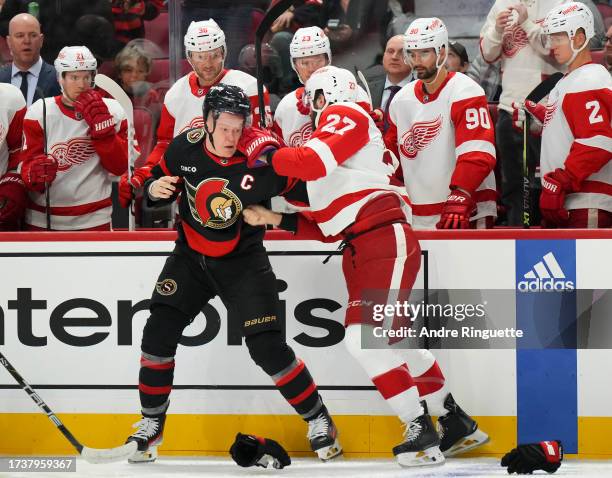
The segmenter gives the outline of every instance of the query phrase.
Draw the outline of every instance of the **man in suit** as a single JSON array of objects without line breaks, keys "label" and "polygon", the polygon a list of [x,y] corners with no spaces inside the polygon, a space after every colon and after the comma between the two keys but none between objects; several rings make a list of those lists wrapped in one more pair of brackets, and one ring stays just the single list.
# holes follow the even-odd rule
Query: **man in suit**
[{"label": "man in suit", "polygon": [[383,113],[384,131],[388,126],[388,110],[391,100],[399,90],[413,80],[411,65],[405,64],[403,51],[404,41],[403,35],[397,35],[390,38],[387,42],[382,61],[382,70],[378,76],[373,76],[369,81],[369,85],[372,96],[372,107],[380,109]]},{"label": "man in suit", "polygon": [[40,53],[43,42],[43,36],[38,20],[30,14],[18,14],[12,18],[9,24],[9,33],[6,39],[13,58],[12,63],[0,68],[0,82],[10,83],[19,88],[24,96],[28,107],[41,96],[37,88],[42,92],[42,96],[47,97],[59,95],[61,91],[57,79],[57,74],[53,67],[42,60]]}]

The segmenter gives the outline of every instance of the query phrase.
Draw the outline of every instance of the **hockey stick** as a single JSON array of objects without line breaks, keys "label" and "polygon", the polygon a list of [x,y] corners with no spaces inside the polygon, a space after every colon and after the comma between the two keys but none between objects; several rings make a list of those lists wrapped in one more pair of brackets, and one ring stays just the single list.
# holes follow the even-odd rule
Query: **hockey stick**
[{"label": "hockey stick", "polygon": [[136,442],[131,442],[114,448],[106,449],[90,448],[82,445],[66,427],[36,392],[31,387],[8,361],[4,355],[0,351],[0,362],[18,383],[20,386],[49,418],[83,458],[90,463],[107,463],[125,460],[136,452],[137,448]]},{"label": "hockey stick", "polygon": [[263,76],[264,78],[262,55],[261,51],[262,47],[263,38],[277,18],[292,5],[293,0],[279,0],[275,5],[270,8],[262,19],[256,31],[255,43],[256,61],[257,88],[258,92],[258,101],[260,117],[259,121],[262,128],[266,128],[266,113],[264,97],[264,93]]},{"label": "hockey stick", "polygon": [[359,79],[362,83],[363,84],[367,94],[371,107],[374,108],[373,103],[372,97],[367,80],[363,74],[360,70],[355,70],[357,71],[357,75]]},{"label": "hockey stick", "polygon": [[[48,153],[47,136],[46,113],[46,103],[43,91],[40,87],[36,87],[36,91],[42,100],[43,118],[43,151],[46,158]],[[47,231],[51,231],[50,202],[50,183],[46,181],[45,186],[45,205],[46,223],[46,227]]]},{"label": "hockey stick", "polygon": [[[525,111],[525,119],[523,125],[523,206],[523,228],[529,228],[531,224],[531,195],[530,182],[531,176],[528,163],[528,134],[530,127],[530,123],[531,119],[529,113]],[[563,76],[562,72],[557,72],[546,79],[527,95],[525,101],[530,101],[537,103],[548,95]]]},{"label": "hockey stick", "polygon": [[[96,74],[95,79],[95,85],[104,90],[114,98],[123,108],[127,118],[128,128],[127,136],[128,142],[128,164],[127,175],[128,183],[130,183],[134,168],[136,157],[136,153],[134,143],[135,132],[133,106],[131,101],[126,92],[113,80],[109,77],[103,74]],[[133,201],[129,205],[129,230],[133,232],[135,224]]]}]

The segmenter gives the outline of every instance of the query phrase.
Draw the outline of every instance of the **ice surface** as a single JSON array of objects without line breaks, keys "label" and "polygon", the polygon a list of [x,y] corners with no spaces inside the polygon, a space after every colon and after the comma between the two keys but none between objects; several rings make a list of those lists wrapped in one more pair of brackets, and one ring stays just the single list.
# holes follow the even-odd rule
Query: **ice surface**
[{"label": "ice surface", "polygon": [[[160,457],[155,463],[131,465],[127,463],[96,465],[90,464],[81,459],[77,460],[77,473],[0,473],[0,477],[55,478],[66,477],[70,478],[85,477],[122,478],[191,477],[237,477],[264,476],[313,478],[320,477],[370,477],[496,477],[509,476],[499,464],[499,460],[494,458],[461,458],[449,459],[443,466],[406,469],[402,469],[391,459],[341,459],[327,463],[323,463],[313,458],[297,458],[293,460],[292,465],[282,470],[255,468],[240,468],[230,458],[210,457]],[[612,461],[566,460],[553,476],[606,477],[612,476]],[[544,472],[535,472],[534,476],[550,476]]]}]

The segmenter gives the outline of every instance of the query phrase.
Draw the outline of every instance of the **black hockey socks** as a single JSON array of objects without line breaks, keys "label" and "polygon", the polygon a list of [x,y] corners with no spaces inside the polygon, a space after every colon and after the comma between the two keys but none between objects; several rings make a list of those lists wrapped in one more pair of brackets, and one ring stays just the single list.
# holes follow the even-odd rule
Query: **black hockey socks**
[{"label": "black hockey socks", "polygon": [[287,345],[279,331],[269,331],[246,337],[246,343],[252,358],[274,381],[279,391],[292,407],[306,420],[314,417],[321,411],[322,401],[315,384],[307,368],[302,360],[296,358],[292,349]]},{"label": "black hockey socks", "polygon": [[172,387],[175,361],[173,357],[160,357],[149,354],[143,352],[140,361],[141,366],[139,376],[139,391],[142,410],[144,415],[157,415],[163,413],[167,409],[169,401],[169,396]]}]

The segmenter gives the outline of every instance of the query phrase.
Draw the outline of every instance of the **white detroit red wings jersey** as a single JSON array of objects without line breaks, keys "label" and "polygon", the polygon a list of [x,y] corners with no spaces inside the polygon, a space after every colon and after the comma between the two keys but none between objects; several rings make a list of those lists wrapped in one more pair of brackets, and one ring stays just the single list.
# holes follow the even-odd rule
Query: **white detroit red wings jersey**
[{"label": "white detroit red wings jersey", "polygon": [[[512,114],[512,102],[523,102],[525,98],[543,79],[543,75],[550,75],[561,68],[549,55],[549,51],[542,46],[541,38],[542,34],[541,24],[549,11],[556,6],[566,2],[566,0],[502,0],[496,0],[489,13],[480,33],[480,47],[483,58],[489,63],[501,62],[502,78],[502,89],[499,107]],[[521,2],[527,7],[528,19],[521,25],[514,23],[501,33],[495,29],[496,19],[500,12],[509,8]]]},{"label": "white detroit red wings jersey", "polygon": [[18,154],[21,148],[22,136],[22,124],[23,118],[26,112],[26,104],[23,96],[20,90],[11,84],[5,83],[0,83],[0,176],[4,174],[8,170],[13,169],[17,166],[18,160]]},{"label": "white detroit red wings jersey", "polygon": [[541,173],[545,174],[559,168],[566,168],[580,183],[579,192],[567,195],[565,203],[566,209],[596,208],[612,212],[612,131],[611,123],[612,113],[612,80],[610,74],[602,65],[586,64],[569,73],[559,81],[548,97],[547,110],[542,135],[541,158]]},{"label": "white detroit red wings jersey", "polygon": [[477,202],[477,213],[472,220],[488,216],[496,216],[496,186],[493,171],[496,160],[494,129],[488,110],[487,100],[481,87],[465,75],[451,72],[435,94],[428,95],[421,80],[405,85],[394,97],[389,108],[390,125],[385,137],[386,146],[399,155],[406,187],[411,202],[414,228],[432,229],[439,220],[443,206],[450,192],[450,185],[469,191]]},{"label": "white detroit red wings jersey", "polygon": [[[204,97],[213,85],[204,88],[199,85],[197,75],[192,71],[178,80],[166,93],[157,132],[157,143],[147,160],[147,165],[152,167],[158,163],[171,140],[183,132],[196,127],[202,127],[204,123],[202,118]],[[253,113],[252,118],[252,124],[259,126],[259,108],[256,78],[242,71],[241,70],[225,70],[221,77],[215,84],[221,83],[240,87],[249,96]],[[267,117],[270,116],[269,125],[271,120],[271,114],[269,110],[269,94],[265,90],[264,97]]]},{"label": "white detroit red wings jersey", "polygon": [[384,162],[384,145],[381,134],[367,112],[357,104],[347,102],[333,104],[325,109],[319,120],[319,125],[308,141],[298,148],[280,148],[273,157],[272,164],[278,175],[296,177],[306,182],[312,217],[326,237],[338,234],[355,221],[356,215],[364,204],[377,195],[391,191],[398,193],[405,201],[406,217],[410,222],[410,210],[405,189],[390,184],[390,176],[394,173],[395,167]]},{"label": "white detroit red wings jersey", "polygon": [[[28,109],[24,119],[23,152],[24,160],[38,154],[44,154],[43,111],[43,100],[46,106],[47,154],[54,157],[59,164],[56,177],[49,187],[52,229],[63,230],[86,229],[110,223],[112,210],[111,192],[112,184],[112,175],[103,165],[100,155],[94,146],[90,137],[88,124],[82,119],[77,118],[73,109],[68,108],[61,102],[61,95],[38,100]],[[115,122],[115,129],[122,141],[116,150],[107,143],[109,158],[104,159],[104,164],[114,163],[115,175],[119,175],[127,170],[127,122],[123,109],[115,99],[102,98]],[[29,201],[25,217],[27,224],[42,228],[46,228],[45,194],[29,191]]]},{"label": "white detroit red wings jersey", "polygon": [[[284,141],[287,146],[293,147],[297,147],[301,146],[309,140],[312,134],[312,121],[309,115],[302,114],[297,107],[297,101],[301,100],[304,92],[304,87],[300,87],[293,92],[284,96],[279,103],[274,114],[273,131]],[[368,112],[371,108],[371,104],[365,90],[358,86],[357,103]]]}]

